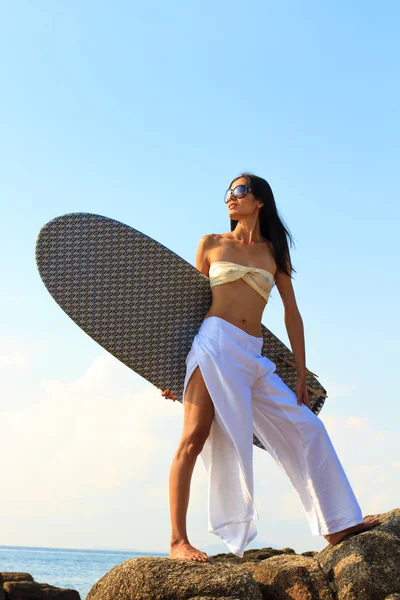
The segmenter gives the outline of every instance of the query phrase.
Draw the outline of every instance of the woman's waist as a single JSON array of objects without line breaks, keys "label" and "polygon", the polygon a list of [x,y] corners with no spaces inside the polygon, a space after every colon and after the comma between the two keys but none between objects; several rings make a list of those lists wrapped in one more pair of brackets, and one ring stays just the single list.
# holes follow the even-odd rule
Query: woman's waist
[{"label": "woman's waist", "polygon": [[261,316],[255,316],[254,311],[251,315],[248,310],[237,310],[226,307],[214,306],[212,305],[204,317],[203,321],[209,317],[216,316],[226,321],[239,328],[250,336],[258,337],[256,338],[262,337],[261,322]]}]

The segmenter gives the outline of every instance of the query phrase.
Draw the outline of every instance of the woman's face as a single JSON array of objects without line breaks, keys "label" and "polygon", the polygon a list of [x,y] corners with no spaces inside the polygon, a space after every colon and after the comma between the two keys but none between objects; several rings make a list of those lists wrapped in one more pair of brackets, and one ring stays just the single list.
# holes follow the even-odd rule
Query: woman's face
[{"label": "woman's face", "polygon": [[[229,217],[234,220],[238,220],[238,218],[253,214],[257,207],[257,202],[252,192],[248,191],[246,195],[242,198],[238,198],[232,194],[230,196],[227,204]],[[240,177],[232,182],[230,189],[233,190],[236,186],[241,185],[245,185],[250,187],[248,180],[244,177]]]}]

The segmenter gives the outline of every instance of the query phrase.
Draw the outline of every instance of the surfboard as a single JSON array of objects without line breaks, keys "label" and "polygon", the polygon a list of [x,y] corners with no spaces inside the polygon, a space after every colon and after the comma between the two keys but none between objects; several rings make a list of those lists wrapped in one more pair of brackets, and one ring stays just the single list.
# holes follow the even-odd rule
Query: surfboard
[{"label": "surfboard", "polygon": [[[160,389],[173,389],[177,400],[181,402],[186,369],[186,358],[193,340],[212,302],[212,295],[208,278],[183,258],[149,236],[125,224],[105,216],[88,213],[70,213],[54,218],[41,227],[36,239],[35,252],[36,263],[41,279],[54,300],[81,329],[121,362]],[[262,353],[275,363],[277,375],[296,393],[297,372],[292,351],[261,323],[263,339]],[[327,395],[316,374],[308,370],[306,380],[311,409],[316,415],[320,412]],[[254,445],[266,449],[254,434]]]}]

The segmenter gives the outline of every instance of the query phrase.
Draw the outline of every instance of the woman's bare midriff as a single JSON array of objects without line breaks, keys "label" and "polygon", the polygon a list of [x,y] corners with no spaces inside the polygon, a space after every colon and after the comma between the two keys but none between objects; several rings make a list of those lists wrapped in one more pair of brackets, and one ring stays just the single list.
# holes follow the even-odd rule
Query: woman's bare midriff
[{"label": "woman's bare midriff", "polygon": [[[211,288],[212,296],[212,304],[203,320],[211,316],[217,316],[240,328],[251,336],[262,337],[261,320],[266,303],[262,296],[241,278],[232,282],[216,285]],[[228,238],[229,234],[215,235],[215,247],[209,251],[209,264],[221,260],[250,265],[265,269],[274,274],[277,271],[271,248],[268,242],[256,244],[251,252],[241,250]]]}]

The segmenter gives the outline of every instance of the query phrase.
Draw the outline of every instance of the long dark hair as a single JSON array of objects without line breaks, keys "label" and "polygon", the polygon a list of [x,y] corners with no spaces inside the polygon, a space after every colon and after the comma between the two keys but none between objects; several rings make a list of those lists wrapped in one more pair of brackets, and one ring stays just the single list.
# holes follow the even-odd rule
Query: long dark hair
[{"label": "long dark hair", "polygon": [[[295,245],[291,234],[278,212],[273,193],[271,188],[266,180],[249,172],[245,172],[240,174],[232,180],[229,186],[230,188],[234,181],[242,177],[246,178],[255,198],[264,203],[259,213],[260,230],[262,237],[266,239],[272,243],[274,259],[278,270],[292,277],[292,273],[296,271],[293,266],[291,260],[288,242],[288,239],[291,247]],[[231,232],[236,228],[238,221],[230,218],[231,228]],[[290,273],[287,266],[290,265]]]}]

